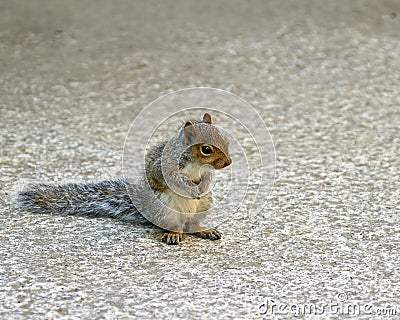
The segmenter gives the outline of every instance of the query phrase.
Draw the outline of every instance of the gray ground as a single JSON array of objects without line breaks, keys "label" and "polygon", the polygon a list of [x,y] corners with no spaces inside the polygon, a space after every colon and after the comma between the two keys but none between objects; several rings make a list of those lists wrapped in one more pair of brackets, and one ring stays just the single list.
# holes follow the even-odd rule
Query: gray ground
[{"label": "gray ground", "polygon": [[[256,319],[272,317],[287,318],[307,307],[317,306],[322,317],[343,318],[349,312],[360,310],[360,318],[368,319],[380,313],[400,313],[399,231],[400,103],[400,3],[396,1],[221,1],[217,2],[153,1],[140,4],[128,1],[0,1],[0,96],[1,146],[0,317],[6,319],[42,319],[215,318]],[[277,156],[275,184],[266,208],[254,219],[232,218],[222,226],[223,239],[216,243],[191,237],[179,246],[168,246],[160,243],[161,230],[145,224],[129,224],[109,219],[36,215],[16,210],[10,204],[9,195],[27,179],[53,181],[107,178],[121,173],[122,146],[131,121],[138,110],[164,93],[191,86],[210,86],[229,90],[251,102],[262,115],[274,138]]]}]

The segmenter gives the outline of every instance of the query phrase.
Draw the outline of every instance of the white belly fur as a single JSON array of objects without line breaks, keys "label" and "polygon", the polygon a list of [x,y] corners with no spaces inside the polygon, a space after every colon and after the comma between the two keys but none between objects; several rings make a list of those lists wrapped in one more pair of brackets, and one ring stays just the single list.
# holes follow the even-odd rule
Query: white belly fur
[{"label": "white belly fur", "polygon": [[169,202],[168,207],[173,210],[183,213],[190,214],[196,213],[198,212],[198,208],[201,200],[183,197],[177,194],[172,191],[169,191],[165,192],[167,197],[169,197]]}]

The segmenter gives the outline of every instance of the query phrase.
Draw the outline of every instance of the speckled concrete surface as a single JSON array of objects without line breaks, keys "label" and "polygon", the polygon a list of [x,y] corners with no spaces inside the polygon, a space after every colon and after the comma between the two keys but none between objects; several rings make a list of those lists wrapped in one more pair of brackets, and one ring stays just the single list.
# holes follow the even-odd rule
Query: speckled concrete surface
[{"label": "speckled concrete surface", "polygon": [[[214,318],[231,319],[291,318],[297,313],[310,318],[346,318],[355,313],[365,320],[384,312],[390,319],[400,315],[399,219],[400,71],[400,4],[396,1],[272,1],[267,4],[253,1],[219,2],[152,2],[137,4],[127,1],[67,1],[46,1],[24,2],[2,1],[0,5],[0,118],[1,143],[0,317],[6,319],[148,319],[164,317],[186,319]],[[121,173],[122,145],[134,113],[165,92],[192,86],[210,86],[230,90],[251,102],[262,115],[274,138],[277,156],[275,185],[266,208],[255,218],[234,217],[222,227],[223,239],[216,243],[190,237],[179,246],[167,246],[158,241],[162,231],[145,223],[129,224],[108,219],[35,215],[15,210],[8,196],[26,180],[51,181],[107,178]]]}]

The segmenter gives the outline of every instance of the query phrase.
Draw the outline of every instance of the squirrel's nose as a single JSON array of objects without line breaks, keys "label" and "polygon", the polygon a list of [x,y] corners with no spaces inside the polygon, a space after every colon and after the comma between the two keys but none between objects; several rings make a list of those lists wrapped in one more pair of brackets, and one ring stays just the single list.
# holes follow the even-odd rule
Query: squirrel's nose
[{"label": "squirrel's nose", "polygon": [[229,156],[223,166],[224,167],[225,167],[229,166],[232,162],[231,158]]}]

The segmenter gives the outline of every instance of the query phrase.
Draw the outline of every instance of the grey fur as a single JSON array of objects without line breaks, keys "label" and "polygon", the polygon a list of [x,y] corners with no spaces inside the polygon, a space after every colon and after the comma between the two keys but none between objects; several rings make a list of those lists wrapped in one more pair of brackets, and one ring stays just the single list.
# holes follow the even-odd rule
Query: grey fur
[{"label": "grey fur", "polygon": [[88,215],[102,217],[111,217],[127,221],[131,221],[140,218],[140,214],[133,204],[127,191],[129,184],[128,180],[124,178],[118,178],[113,180],[95,181],[91,181],[79,183],[45,184],[40,184],[32,185],[29,189],[21,191],[17,194],[16,202],[20,208],[36,213],[76,215]]}]

